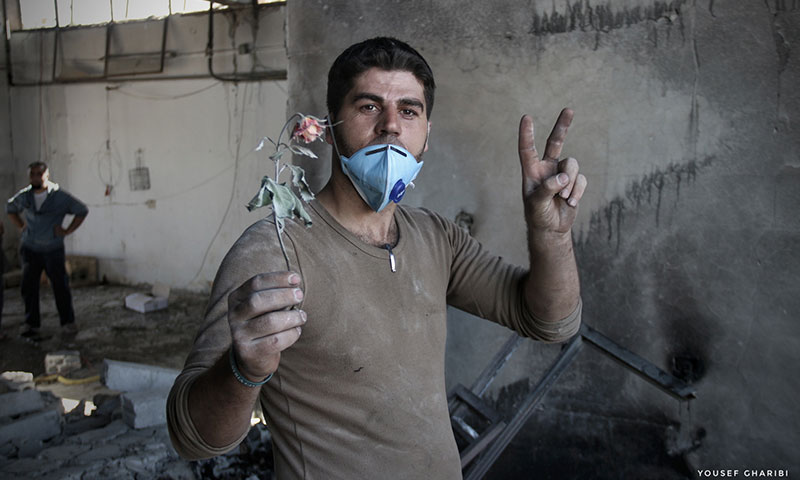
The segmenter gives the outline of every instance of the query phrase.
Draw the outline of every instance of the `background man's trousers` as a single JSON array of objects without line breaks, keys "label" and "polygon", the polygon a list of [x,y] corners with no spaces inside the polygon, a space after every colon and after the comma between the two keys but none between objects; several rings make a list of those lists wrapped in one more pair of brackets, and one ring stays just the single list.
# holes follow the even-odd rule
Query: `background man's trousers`
[{"label": "background man's trousers", "polygon": [[50,252],[35,252],[22,246],[20,252],[22,267],[22,283],[21,290],[25,305],[25,321],[32,328],[40,328],[39,292],[41,273],[45,271],[53,289],[61,326],[69,324],[74,322],[74,313],[65,262],[65,252],[63,248]]}]

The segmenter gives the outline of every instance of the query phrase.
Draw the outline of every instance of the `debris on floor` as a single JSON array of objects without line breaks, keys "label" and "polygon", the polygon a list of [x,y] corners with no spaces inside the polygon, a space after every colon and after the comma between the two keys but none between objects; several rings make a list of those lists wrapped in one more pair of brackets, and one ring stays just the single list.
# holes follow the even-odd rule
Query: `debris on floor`
[{"label": "debris on floor", "polygon": [[147,313],[160,310],[167,308],[170,289],[167,285],[156,283],[153,288],[150,294],[140,293],[132,293],[125,297],[125,307],[141,313]]},{"label": "debris on floor", "polygon": [[[139,287],[101,285],[73,289],[75,309],[79,330],[76,336],[62,335],[51,292],[42,289],[42,341],[31,341],[13,336],[3,341],[0,350],[0,419],[0,475],[3,479],[206,479],[271,479],[273,470],[270,435],[263,423],[255,425],[241,445],[228,454],[203,461],[191,462],[181,459],[172,448],[165,424],[165,404],[167,392],[184,361],[203,316],[207,294],[173,291],[168,308],[143,315],[125,308],[123,299]],[[22,304],[17,291],[7,289],[2,322],[3,330],[9,333],[24,326]]]}]

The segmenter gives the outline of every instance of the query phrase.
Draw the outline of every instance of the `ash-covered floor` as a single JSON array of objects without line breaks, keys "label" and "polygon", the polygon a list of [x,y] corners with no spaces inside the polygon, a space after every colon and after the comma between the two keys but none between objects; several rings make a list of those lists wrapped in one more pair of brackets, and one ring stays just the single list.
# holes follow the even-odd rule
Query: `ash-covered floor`
[{"label": "ash-covered floor", "polygon": [[[135,430],[123,423],[117,392],[108,389],[98,380],[77,384],[61,381],[36,382],[35,389],[43,393],[50,409],[57,408],[62,414],[61,433],[48,440],[20,445],[13,442],[0,447],[0,478],[90,479],[97,478],[165,479],[234,478],[271,478],[271,457],[268,433],[262,424],[253,428],[247,441],[229,455],[204,462],[188,462],[180,459],[171,448],[165,426]],[[100,374],[104,359],[132,362],[181,370],[206,307],[207,295],[185,291],[171,291],[168,307],[164,310],[143,314],[125,308],[124,299],[128,294],[147,291],[147,287],[100,285],[73,288],[73,300],[79,331],[73,338],[62,335],[52,293],[44,284],[41,291],[42,328],[40,341],[29,341],[18,336],[24,325],[24,308],[18,287],[6,289],[1,328],[8,338],[0,342],[0,372],[28,372],[36,379],[45,375],[45,355],[56,351],[73,350],[80,352],[82,368],[66,375],[68,380],[88,379]],[[0,427],[16,418],[0,419]],[[0,394],[10,391],[6,385],[0,385],[4,389]]]}]

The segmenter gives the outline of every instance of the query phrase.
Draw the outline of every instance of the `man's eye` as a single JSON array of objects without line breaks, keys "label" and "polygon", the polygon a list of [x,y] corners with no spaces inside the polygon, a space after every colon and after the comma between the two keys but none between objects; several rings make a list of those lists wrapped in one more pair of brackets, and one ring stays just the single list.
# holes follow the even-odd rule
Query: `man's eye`
[{"label": "man's eye", "polygon": [[418,114],[415,110],[409,109],[403,109],[402,111],[401,109],[401,114],[405,116],[412,117],[417,116]]},{"label": "man's eye", "polygon": [[377,106],[373,104],[366,104],[368,105],[363,105],[361,108],[362,111],[367,112],[372,112],[377,111]]}]

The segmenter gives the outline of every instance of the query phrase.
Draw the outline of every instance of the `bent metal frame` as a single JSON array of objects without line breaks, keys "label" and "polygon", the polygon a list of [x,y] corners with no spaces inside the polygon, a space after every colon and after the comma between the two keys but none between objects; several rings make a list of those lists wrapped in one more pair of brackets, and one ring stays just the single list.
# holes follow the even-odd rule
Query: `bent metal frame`
[{"label": "bent metal frame", "polygon": [[[520,407],[511,419],[506,420],[481,398],[499,372],[508,361],[523,339],[513,333],[469,389],[460,384],[456,385],[449,395],[449,408],[452,427],[456,435],[467,442],[460,452],[463,480],[477,480],[483,477],[526,422],[547,392],[552,388],[559,377],[573,362],[585,343],[591,345],[623,366],[649,381],[665,392],[683,401],[695,398],[695,391],[690,385],[662,370],[652,363],[630,351],[583,323],[578,334],[562,346],[562,350],[547,371],[523,401]],[[481,432],[467,422],[467,415],[477,418],[484,427]]]}]

